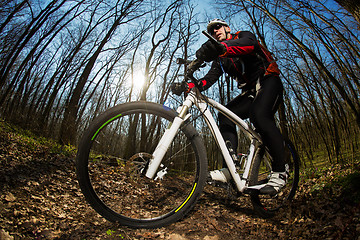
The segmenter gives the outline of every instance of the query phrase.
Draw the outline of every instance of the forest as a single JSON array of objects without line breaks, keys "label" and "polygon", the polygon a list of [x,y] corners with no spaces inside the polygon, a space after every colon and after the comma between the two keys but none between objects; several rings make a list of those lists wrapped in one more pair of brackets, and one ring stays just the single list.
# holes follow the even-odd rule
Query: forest
[{"label": "forest", "polygon": [[[44,136],[55,139],[63,144],[76,144],[83,131],[92,119],[106,109],[120,103],[137,100],[153,101],[170,106],[176,105],[177,99],[169,92],[169,84],[181,80],[182,68],[175,63],[177,57],[192,59],[196,50],[206,39],[200,34],[209,19],[216,17],[226,19],[234,30],[250,30],[256,34],[260,42],[274,53],[282,72],[281,77],[285,86],[285,100],[277,116],[282,132],[295,143],[305,165],[326,164],[351,162],[358,157],[360,117],[359,86],[359,61],[360,55],[359,24],[351,13],[334,1],[315,0],[247,1],[231,0],[200,3],[185,0],[173,1],[148,1],[144,0],[108,1],[55,0],[51,1],[25,1],[2,1],[0,11],[0,59],[0,110],[2,118]],[[207,94],[223,103],[237,94],[236,87],[222,79]],[[203,4],[208,4],[209,8],[204,8]]]},{"label": "forest", "polygon": [[[358,239],[360,231],[359,154],[360,108],[360,3],[356,0],[195,0],[3,0],[0,4],[0,239],[201,239],[205,240],[234,239]],[[76,180],[74,161],[79,140],[94,118],[113,106],[133,101],[151,101],[176,110],[183,97],[171,94],[170,85],[183,80],[184,67],[176,63],[177,58],[194,60],[196,50],[208,39],[200,33],[212,18],[222,18],[230,24],[232,32],[251,31],[256,35],[260,43],[268,48],[276,59],[281,71],[281,78],[284,85],[284,100],[275,117],[283,135],[293,142],[300,156],[301,168],[299,187],[293,202],[271,219],[262,219],[255,215],[245,197],[232,199],[225,190],[206,187],[194,210],[184,219],[167,227],[153,230],[133,230],[107,221],[87,205]],[[235,82],[224,76],[203,94],[225,104],[240,93]],[[205,123],[194,119],[206,147],[210,168],[216,169],[222,161],[219,152]],[[200,78],[208,71],[209,65],[195,74]]]}]

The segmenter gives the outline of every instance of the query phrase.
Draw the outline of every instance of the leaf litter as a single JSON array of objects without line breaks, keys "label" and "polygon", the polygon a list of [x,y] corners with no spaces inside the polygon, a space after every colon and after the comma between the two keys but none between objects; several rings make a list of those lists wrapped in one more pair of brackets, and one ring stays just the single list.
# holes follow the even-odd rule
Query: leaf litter
[{"label": "leaf litter", "polygon": [[358,180],[355,175],[360,171],[360,163],[356,163],[355,167],[343,166],[337,166],[320,170],[307,170],[302,174],[298,192],[291,204],[280,210],[276,216],[270,219],[263,219],[256,215],[252,209],[250,198],[243,196],[237,198],[229,197],[227,191],[210,186],[206,186],[203,194],[192,211],[180,221],[165,227],[157,229],[131,229],[115,223],[108,222],[99,215],[86,203],[76,180],[74,165],[74,155],[65,154],[52,151],[48,145],[34,142],[27,144],[23,136],[14,133],[0,126],[0,240],[21,239],[176,239],[181,240],[256,239],[350,239],[360,240],[360,204],[356,197],[360,190],[347,187],[341,184],[347,181],[338,178],[349,176]]}]

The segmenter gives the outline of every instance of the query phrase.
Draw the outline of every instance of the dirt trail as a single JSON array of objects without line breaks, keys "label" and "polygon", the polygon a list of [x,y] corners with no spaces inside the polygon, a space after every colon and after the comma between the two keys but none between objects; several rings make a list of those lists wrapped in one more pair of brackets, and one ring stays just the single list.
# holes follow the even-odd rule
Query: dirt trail
[{"label": "dirt trail", "polygon": [[299,192],[291,205],[280,211],[278,215],[271,219],[262,219],[255,215],[251,206],[250,199],[243,197],[233,200],[228,197],[225,190],[207,186],[203,195],[193,211],[181,221],[163,228],[150,230],[146,229],[131,229],[106,221],[87,205],[78,187],[75,175],[73,157],[67,157],[58,153],[53,153],[48,147],[36,144],[17,135],[0,130],[0,240],[15,239],[165,239],[192,240],[199,239],[203,240],[238,239],[353,239],[360,240],[360,206],[351,202],[338,201],[340,196],[337,192],[319,191],[315,195],[312,189],[316,184],[318,177],[302,180]]}]

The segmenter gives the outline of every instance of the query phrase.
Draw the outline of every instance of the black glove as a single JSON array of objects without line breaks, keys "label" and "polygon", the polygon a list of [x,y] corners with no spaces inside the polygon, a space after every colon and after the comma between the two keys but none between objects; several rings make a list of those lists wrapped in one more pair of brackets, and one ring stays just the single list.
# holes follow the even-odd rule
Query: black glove
[{"label": "black glove", "polygon": [[184,92],[188,93],[194,86],[195,88],[195,84],[191,82],[190,83],[184,82],[180,82],[182,83],[172,83],[170,86],[171,91],[176,95],[180,96],[180,95]]},{"label": "black glove", "polygon": [[187,83],[185,82],[179,82],[181,83],[177,82],[179,83],[172,83],[170,86],[170,88],[172,92],[173,93],[178,96],[179,96],[184,92],[188,91],[189,87]]},{"label": "black glove", "polygon": [[196,56],[197,58],[207,62],[213,61],[215,59],[226,52],[226,46],[220,43],[215,43],[209,40],[203,44],[196,52]]}]

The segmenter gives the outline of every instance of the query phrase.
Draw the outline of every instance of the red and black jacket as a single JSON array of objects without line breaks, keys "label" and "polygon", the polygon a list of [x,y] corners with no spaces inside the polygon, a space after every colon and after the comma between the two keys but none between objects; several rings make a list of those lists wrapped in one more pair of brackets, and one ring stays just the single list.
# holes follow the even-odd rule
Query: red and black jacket
[{"label": "red and black jacket", "polygon": [[262,53],[261,48],[254,34],[248,31],[242,31],[231,35],[230,39],[228,39],[222,42],[226,47],[227,51],[213,62],[211,68],[207,74],[201,79],[202,91],[207,89],[215,83],[223,73],[227,73],[231,77],[237,80],[240,87],[251,88],[255,86],[257,80],[264,76],[266,67],[270,64],[263,58],[259,57]]}]

